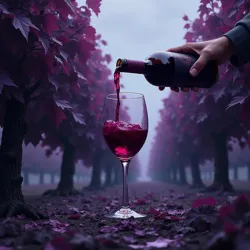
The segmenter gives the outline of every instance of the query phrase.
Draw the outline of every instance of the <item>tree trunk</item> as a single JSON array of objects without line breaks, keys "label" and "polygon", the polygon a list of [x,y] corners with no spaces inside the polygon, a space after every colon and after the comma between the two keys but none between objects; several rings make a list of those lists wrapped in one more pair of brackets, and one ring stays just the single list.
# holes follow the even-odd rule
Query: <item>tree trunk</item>
[{"label": "tree trunk", "polygon": [[23,170],[23,184],[25,185],[29,185],[29,171],[27,170]]},{"label": "tree trunk", "polygon": [[123,178],[122,174],[122,170],[121,167],[117,166],[114,168],[114,184],[117,185],[123,184],[122,183]]},{"label": "tree trunk", "polygon": [[0,180],[0,204],[2,204],[12,200],[19,201],[23,202],[24,200],[21,188],[22,183],[23,179],[21,176],[22,154],[22,146],[26,130],[25,115],[26,108],[25,104],[21,103],[14,99],[12,99],[8,101],[7,100],[6,105],[4,123],[4,127],[2,133],[2,139],[0,153],[0,173],[1,171]]},{"label": "tree trunk", "polygon": [[230,191],[234,190],[229,180],[229,167],[228,154],[227,141],[227,137],[225,133],[221,133],[214,135],[213,140],[214,144],[215,156],[215,168],[214,179],[213,184],[209,187],[208,188],[209,191],[221,190],[226,191]]},{"label": "tree trunk", "polygon": [[248,166],[247,164],[248,172],[248,179],[250,182],[250,163]]},{"label": "tree trunk", "polygon": [[109,163],[107,163],[105,167],[105,181],[104,186],[111,186],[112,182],[112,172],[113,166]]},{"label": "tree trunk", "polygon": [[195,153],[191,155],[191,169],[192,183],[191,187],[196,188],[203,188],[205,187],[203,183],[201,178],[201,174],[199,166],[199,159],[197,154]]},{"label": "tree trunk", "polygon": [[57,189],[61,191],[59,192],[69,192],[73,190],[74,188],[74,182],[73,178],[75,173],[75,150],[76,152],[75,146],[73,146],[70,142],[66,141],[64,143],[63,159],[62,157],[61,169],[60,180]]},{"label": "tree trunk", "polygon": [[172,179],[173,183],[178,183],[177,172],[178,171],[176,167],[172,167]]},{"label": "tree trunk", "polygon": [[234,176],[233,175],[234,180],[238,180],[238,167],[237,166],[233,166],[233,170]]},{"label": "tree trunk", "polygon": [[186,177],[185,168],[184,164],[181,162],[179,164],[179,176],[180,178],[179,183],[182,185],[187,185],[187,181]]},{"label": "tree trunk", "polygon": [[44,172],[42,171],[40,171],[39,176],[39,184],[41,185],[45,184],[44,178],[45,176],[44,177]]},{"label": "tree trunk", "polygon": [[166,167],[166,171],[164,175],[163,173],[163,175],[159,177],[160,180],[165,182],[165,181],[169,183],[171,182],[171,171],[169,167]]},{"label": "tree trunk", "polygon": [[56,183],[55,178],[56,175],[53,173],[51,173],[51,184],[55,184]]},{"label": "tree trunk", "polygon": [[8,217],[24,214],[27,218],[36,219],[42,219],[47,218],[47,216],[37,211],[31,205],[25,204],[23,195],[21,187],[23,179],[21,176],[22,156],[22,146],[27,127],[25,120],[26,105],[13,98],[10,100],[6,101],[5,113],[4,122],[4,127],[2,133],[2,139],[0,153],[0,203],[1,207],[0,212],[0,217],[2,218],[7,216]]},{"label": "tree trunk", "polygon": [[101,188],[101,166],[102,150],[97,150],[95,154],[94,155],[93,164],[92,175],[91,182],[89,186],[89,188],[92,188],[97,189]]},{"label": "tree trunk", "polygon": [[169,166],[168,170],[169,174],[169,183],[174,183],[173,179],[174,180],[173,174],[174,176],[172,166]]},{"label": "tree trunk", "polygon": [[210,170],[208,173],[208,178],[210,181],[213,177],[212,172]]}]

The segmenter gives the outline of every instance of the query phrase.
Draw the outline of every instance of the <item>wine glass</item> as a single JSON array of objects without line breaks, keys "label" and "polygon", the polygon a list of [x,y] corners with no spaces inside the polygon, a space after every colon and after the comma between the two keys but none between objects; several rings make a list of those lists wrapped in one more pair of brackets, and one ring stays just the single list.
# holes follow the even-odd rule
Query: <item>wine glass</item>
[{"label": "wine glass", "polygon": [[121,163],[123,174],[123,193],[122,206],[116,213],[107,216],[113,218],[127,219],[131,217],[138,218],[144,217],[147,215],[140,214],[134,211],[129,207],[128,188],[127,178],[128,174],[129,165],[133,157],[140,151],[146,140],[148,132],[148,115],[145,100],[143,95],[138,93],[121,92],[119,100],[117,94],[110,94],[106,96],[103,113],[103,135],[107,144],[113,153],[117,156]]}]

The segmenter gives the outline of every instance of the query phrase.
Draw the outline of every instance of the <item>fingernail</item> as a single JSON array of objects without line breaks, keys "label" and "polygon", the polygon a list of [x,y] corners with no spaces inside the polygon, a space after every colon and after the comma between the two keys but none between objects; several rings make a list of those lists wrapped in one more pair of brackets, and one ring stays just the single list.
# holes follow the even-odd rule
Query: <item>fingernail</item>
[{"label": "fingernail", "polygon": [[190,71],[190,74],[195,77],[196,76],[198,75],[198,72],[196,68],[192,68]]}]

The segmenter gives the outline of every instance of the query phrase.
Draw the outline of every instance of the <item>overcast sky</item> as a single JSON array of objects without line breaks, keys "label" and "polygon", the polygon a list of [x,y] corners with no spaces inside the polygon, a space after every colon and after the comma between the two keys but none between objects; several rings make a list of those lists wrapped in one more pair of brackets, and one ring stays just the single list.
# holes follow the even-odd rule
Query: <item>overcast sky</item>
[{"label": "overcast sky", "polygon": [[[121,57],[124,58],[142,60],[149,54],[153,52],[170,48],[184,43],[183,37],[185,33],[184,27],[183,15],[186,14],[192,19],[196,17],[200,0],[133,0],[102,0],[101,13],[98,18],[94,17],[92,21],[93,25],[96,29],[108,43],[104,50],[107,53],[111,54],[113,60],[110,66],[113,72],[115,65],[115,60]],[[160,119],[158,111],[162,106],[162,99],[168,95],[169,91],[160,92],[158,89],[146,82],[143,76],[135,75],[123,74],[122,83],[125,87],[123,91],[139,92],[145,95],[148,110],[149,120],[149,132],[147,140],[143,148],[139,154],[142,163],[146,168],[152,140],[155,134],[155,127]],[[84,4],[85,0],[78,0],[80,4]]]}]

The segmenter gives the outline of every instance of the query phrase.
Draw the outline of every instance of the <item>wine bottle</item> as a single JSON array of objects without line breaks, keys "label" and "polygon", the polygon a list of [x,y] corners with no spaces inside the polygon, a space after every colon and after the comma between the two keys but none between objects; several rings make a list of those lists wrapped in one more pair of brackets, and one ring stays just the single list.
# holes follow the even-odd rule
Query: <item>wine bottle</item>
[{"label": "wine bottle", "polygon": [[216,82],[218,78],[218,67],[217,63],[213,61],[209,62],[203,70],[195,77],[191,76],[189,72],[192,66],[198,58],[198,56],[170,52],[160,51],[161,52],[156,52],[151,55],[147,57],[145,61],[140,61],[124,59],[118,59],[116,63],[116,71],[123,72],[139,74],[143,74],[147,81],[151,84],[155,86],[162,87],[188,87],[209,88],[213,86]]}]

